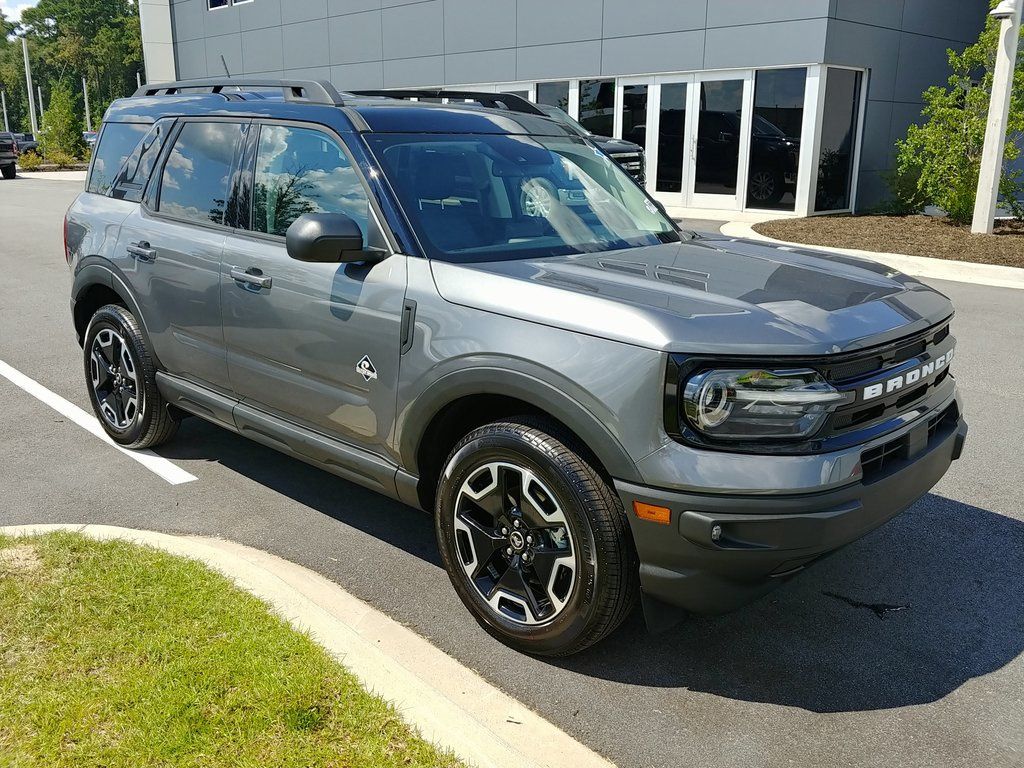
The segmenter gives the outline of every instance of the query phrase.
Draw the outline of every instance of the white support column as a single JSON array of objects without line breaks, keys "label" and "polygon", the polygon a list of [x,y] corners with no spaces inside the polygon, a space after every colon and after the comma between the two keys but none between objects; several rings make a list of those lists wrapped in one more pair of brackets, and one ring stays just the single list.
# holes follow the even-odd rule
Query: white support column
[{"label": "white support column", "polygon": [[[146,82],[154,83],[177,80],[177,73],[171,14],[171,0],[139,0],[143,53],[146,72]],[[136,79],[141,83],[141,75]]]},{"label": "white support column", "polygon": [[1009,114],[1016,58],[1020,41],[1020,32],[1024,0],[1004,0],[991,14],[1002,19],[985,141],[982,158],[972,230],[975,234],[989,234],[993,232],[1009,119]]},{"label": "white support column", "polygon": [[823,124],[827,67],[822,65],[808,67],[798,170],[798,177],[795,198],[795,213],[799,216],[809,216],[814,213],[821,144],[821,135]]}]

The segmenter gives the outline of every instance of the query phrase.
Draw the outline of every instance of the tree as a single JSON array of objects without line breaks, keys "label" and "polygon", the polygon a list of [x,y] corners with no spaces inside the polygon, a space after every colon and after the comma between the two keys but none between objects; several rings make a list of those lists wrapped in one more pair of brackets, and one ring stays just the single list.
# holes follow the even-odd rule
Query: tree
[{"label": "tree", "polygon": [[61,152],[72,157],[79,156],[82,146],[82,124],[77,114],[76,99],[69,87],[63,83],[59,83],[51,89],[49,104],[43,118],[43,126],[40,139],[44,155],[49,156],[56,152]]},{"label": "tree", "polygon": [[[925,123],[909,127],[906,138],[898,142],[896,168],[890,182],[896,208],[904,212],[918,212],[926,205],[933,204],[945,210],[952,221],[959,224],[970,223],[973,214],[988,114],[1001,20],[990,17],[978,41],[960,53],[950,50],[948,55],[952,73],[946,87],[934,86],[923,93]],[[1010,167],[1021,156],[1024,143],[1024,57],[1019,57],[1015,74],[1001,190],[1004,201],[1018,218],[1024,219],[1024,186],[1021,182],[1021,172]]]}]

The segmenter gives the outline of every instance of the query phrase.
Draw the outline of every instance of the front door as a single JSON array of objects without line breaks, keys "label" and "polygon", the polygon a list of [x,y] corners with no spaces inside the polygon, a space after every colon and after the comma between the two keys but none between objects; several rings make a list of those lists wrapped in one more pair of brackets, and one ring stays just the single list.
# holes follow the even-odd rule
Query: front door
[{"label": "front door", "polygon": [[221,279],[224,333],[232,389],[245,403],[358,447],[385,455],[395,416],[402,316],[406,284],[405,256],[393,255],[376,264],[305,263],[288,257],[284,236],[290,224],[303,213],[324,212],[346,213],[359,223],[366,243],[380,237],[364,186],[339,138],[322,128],[268,123],[254,126],[255,172],[253,178],[248,232],[238,231],[227,236]]},{"label": "front door", "polygon": [[688,151],[689,206],[701,208],[738,209],[742,206],[739,190],[743,188],[745,145],[743,137],[750,135],[749,116],[746,109],[749,78],[730,76],[702,76],[698,77],[690,91],[690,121],[688,133]]}]

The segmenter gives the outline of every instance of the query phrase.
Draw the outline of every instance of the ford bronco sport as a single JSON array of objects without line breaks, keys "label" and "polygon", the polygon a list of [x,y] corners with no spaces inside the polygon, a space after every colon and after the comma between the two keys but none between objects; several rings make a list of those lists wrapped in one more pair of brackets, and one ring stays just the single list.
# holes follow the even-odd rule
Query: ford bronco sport
[{"label": "ford bronco sport", "polygon": [[960,454],[967,430],[951,370],[953,308],[945,296],[915,280],[872,262],[682,231],[619,165],[583,137],[522,105],[427,103],[338,92],[326,82],[196,81],[146,87],[109,107],[84,191],[66,214],[66,258],[73,271],[72,313],[92,405],[111,439],[128,448],[150,448],[171,439],[183,414],[192,414],[433,514],[442,561],[461,600],[486,631],[518,649],[541,655],[573,654],[608,635],[640,598],[650,624],[679,612],[718,613],[736,608],[890,519],[925,494]]}]

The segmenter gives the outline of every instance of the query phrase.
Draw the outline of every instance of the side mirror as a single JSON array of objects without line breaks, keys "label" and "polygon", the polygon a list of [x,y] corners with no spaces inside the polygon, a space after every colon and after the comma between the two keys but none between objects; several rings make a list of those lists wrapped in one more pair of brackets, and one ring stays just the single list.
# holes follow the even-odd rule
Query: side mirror
[{"label": "side mirror", "polygon": [[361,262],[373,260],[380,254],[365,251],[362,233],[356,221],[347,215],[339,213],[303,214],[291,224],[286,233],[286,246],[288,254],[292,259],[307,262],[336,263]]}]

